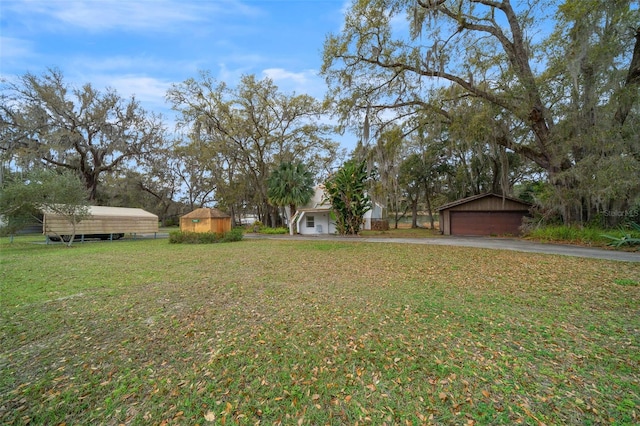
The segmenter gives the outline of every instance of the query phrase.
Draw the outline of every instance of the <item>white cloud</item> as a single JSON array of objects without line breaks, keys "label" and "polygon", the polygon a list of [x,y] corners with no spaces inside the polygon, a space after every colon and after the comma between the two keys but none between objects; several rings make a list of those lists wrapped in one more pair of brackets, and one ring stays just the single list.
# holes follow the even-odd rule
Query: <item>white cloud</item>
[{"label": "white cloud", "polygon": [[176,24],[183,23],[193,25],[211,18],[223,17],[228,15],[255,16],[261,13],[256,9],[235,0],[187,2],[169,0],[139,1],[105,0],[86,1],[78,0],[50,1],[37,0],[35,1],[8,1],[2,6],[21,16],[25,19],[37,20],[47,26],[57,26],[61,24],[82,29],[93,32],[99,32],[113,29],[170,31],[176,28]]},{"label": "white cloud", "polygon": [[281,91],[286,92],[290,92],[294,91],[298,94],[307,94],[322,100],[326,91],[326,84],[315,70],[305,70],[301,72],[294,72],[288,71],[282,68],[269,68],[262,71],[262,74],[274,81]]},{"label": "white cloud", "polygon": [[165,99],[167,91],[174,82],[137,74],[96,74],[78,76],[76,75],[66,79],[67,83],[77,88],[82,87],[85,83],[90,83],[94,89],[100,92],[104,92],[108,89],[112,89],[116,91],[120,98],[127,100],[133,97],[138,101],[145,110],[160,114],[169,119],[174,115]]},{"label": "white cloud", "polygon": [[104,76],[94,76],[91,80],[93,85],[100,90],[104,87],[110,87],[116,90],[121,97],[126,98],[133,96],[146,105],[160,105],[166,108],[165,96],[172,83],[154,78],[143,76],[132,75],[112,76],[102,75]]},{"label": "white cloud", "polygon": [[240,68],[230,69],[226,63],[218,63],[219,70],[216,79],[219,81],[224,82],[231,86],[235,86],[240,80],[243,74],[245,74],[249,70],[248,68],[244,69]]},{"label": "white cloud", "polygon": [[120,97],[127,100],[133,97],[140,103],[141,107],[148,112],[162,115],[167,128],[171,130],[175,129],[176,121],[176,113],[172,110],[165,98],[167,91],[174,82],[167,81],[155,78],[144,76],[130,74],[132,75],[96,75],[92,76],[88,79],[96,90],[103,91],[109,88],[116,90]]},{"label": "white cloud", "polygon": [[[306,71],[298,73],[287,71],[281,68],[271,68],[263,70],[263,74],[271,79],[275,82],[286,80],[290,80],[298,84],[303,84],[308,82],[310,73],[309,71]],[[312,74],[315,76],[315,73]]]},{"label": "white cloud", "polygon": [[68,62],[69,69],[81,69],[87,72],[125,72],[128,70],[148,69],[146,70],[160,69],[164,66],[161,60],[142,57],[136,57],[123,55],[103,57],[99,56],[94,57],[81,55],[73,57],[72,61]]},{"label": "white cloud", "polygon": [[23,58],[32,55],[32,42],[25,40],[17,38],[5,37],[0,36],[0,50],[2,54],[2,60],[4,61],[10,58]]}]

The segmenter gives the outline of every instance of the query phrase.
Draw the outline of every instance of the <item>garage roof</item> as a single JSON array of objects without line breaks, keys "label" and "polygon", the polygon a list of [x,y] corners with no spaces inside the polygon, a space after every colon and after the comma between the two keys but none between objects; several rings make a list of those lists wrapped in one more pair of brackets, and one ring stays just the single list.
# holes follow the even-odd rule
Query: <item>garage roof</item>
[{"label": "garage roof", "polygon": [[520,199],[515,198],[501,195],[493,193],[487,193],[485,194],[480,194],[460,199],[443,205],[437,208],[437,211],[441,211],[447,209],[464,204],[481,199],[488,197],[495,197],[500,199],[504,199],[519,203],[528,208],[531,204]]}]

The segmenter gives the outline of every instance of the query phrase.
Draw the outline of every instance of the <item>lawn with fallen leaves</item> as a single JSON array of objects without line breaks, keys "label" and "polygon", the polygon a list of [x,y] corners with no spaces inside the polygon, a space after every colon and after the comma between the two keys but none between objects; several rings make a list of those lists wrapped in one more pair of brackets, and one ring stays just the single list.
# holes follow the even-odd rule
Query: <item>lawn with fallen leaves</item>
[{"label": "lawn with fallen leaves", "polygon": [[186,424],[378,425],[453,424],[457,425],[630,424],[640,421],[640,264],[459,247],[328,241],[246,240],[237,243],[202,245],[170,245],[165,239],[74,244],[73,248],[15,240],[0,240],[0,424]]}]

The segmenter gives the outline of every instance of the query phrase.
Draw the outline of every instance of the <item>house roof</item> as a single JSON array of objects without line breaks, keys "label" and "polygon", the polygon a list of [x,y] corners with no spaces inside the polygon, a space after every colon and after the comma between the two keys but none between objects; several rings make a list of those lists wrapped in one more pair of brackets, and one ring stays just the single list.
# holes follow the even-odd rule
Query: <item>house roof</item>
[{"label": "house roof", "polygon": [[531,204],[522,200],[515,198],[501,195],[493,193],[486,193],[484,194],[480,194],[460,199],[443,205],[437,208],[437,211],[441,211],[450,208],[488,197],[495,197],[500,199],[504,199],[519,203],[530,208]]},{"label": "house roof", "polygon": [[329,205],[322,205],[312,208],[303,208],[297,209],[298,212],[302,212],[306,213],[313,212],[326,212],[331,211],[331,206]]},{"label": "house roof", "polygon": [[229,218],[230,216],[217,209],[213,208],[199,208],[181,217],[188,218]]}]

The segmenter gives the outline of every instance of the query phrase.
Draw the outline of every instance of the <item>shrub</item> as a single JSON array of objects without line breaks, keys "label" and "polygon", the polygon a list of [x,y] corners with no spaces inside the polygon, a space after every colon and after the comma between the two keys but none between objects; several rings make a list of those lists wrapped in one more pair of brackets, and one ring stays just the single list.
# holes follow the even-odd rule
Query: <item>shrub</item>
[{"label": "shrub", "polygon": [[250,227],[253,231],[254,232],[260,232],[260,231],[264,226],[262,222],[258,220],[256,220],[252,225],[251,223]]},{"label": "shrub", "polygon": [[372,219],[371,222],[371,230],[380,231],[388,231],[389,229],[389,224],[388,220],[376,219]]},{"label": "shrub", "polygon": [[288,228],[284,227],[273,228],[267,227],[262,227],[264,228],[260,229],[259,233],[266,234],[275,235],[282,234],[286,234],[289,232]]},{"label": "shrub", "polygon": [[[622,240],[628,241],[628,239],[637,238],[640,234],[640,230],[633,230],[629,233],[623,229],[609,230],[597,227],[584,227],[560,225],[551,225],[532,229],[527,232],[526,236],[537,240],[548,241],[558,241],[603,246],[608,245],[615,245]],[[624,242],[622,244],[633,245]]]},{"label": "shrub", "polygon": [[243,233],[243,229],[241,228],[233,228],[232,230],[227,232],[223,234],[221,241],[222,242],[233,242],[242,240],[244,234]]},{"label": "shrub", "polygon": [[186,232],[178,231],[171,232],[169,235],[169,243],[176,244],[208,244],[222,242],[228,242],[239,241],[243,238],[243,233],[241,229],[235,228],[223,234],[209,232],[205,233]]},{"label": "shrub", "polygon": [[629,223],[631,227],[634,231],[628,232],[623,228],[620,229],[620,232],[624,235],[620,236],[606,234],[601,235],[607,239],[611,240],[609,245],[614,247],[619,248],[625,245],[634,246],[640,245],[640,225],[634,222]]}]

